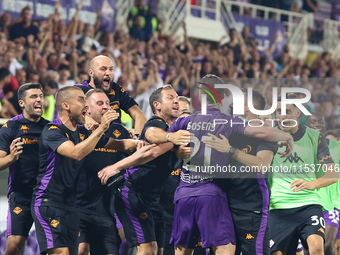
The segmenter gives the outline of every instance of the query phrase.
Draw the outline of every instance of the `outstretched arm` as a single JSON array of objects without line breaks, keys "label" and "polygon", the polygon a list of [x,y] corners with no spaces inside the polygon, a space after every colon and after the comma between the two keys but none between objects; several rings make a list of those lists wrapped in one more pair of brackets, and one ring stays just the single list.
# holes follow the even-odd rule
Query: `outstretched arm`
[{"label": "outstretched arm", "polygon": [[173,148],[173,143],[166,143],[159,145],[149,145],[142,148],[130,156],[119,161],[118,162],[103,169],[98,173],[98,177],[103,185],[106,184],[109,178],[117,174],[122,170],[134,166],[138,165],[145,164],[163,154]]}]

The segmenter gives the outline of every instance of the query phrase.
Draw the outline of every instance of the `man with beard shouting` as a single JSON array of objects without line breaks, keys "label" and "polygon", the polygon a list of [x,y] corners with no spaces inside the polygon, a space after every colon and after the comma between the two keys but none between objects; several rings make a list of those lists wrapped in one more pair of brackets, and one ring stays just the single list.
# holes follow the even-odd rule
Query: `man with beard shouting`
[{"label": "man with beard shouting", "polygon": [[[120,113],[120,109],[124,110],[127,113],[131,116],[135,123],[135,135],[139,135],[141,132],[146,121],[146,118],[142,112],[133,98],[119,85],[113,81],[114,75],[114,65],[112,61],[109,57],[103,55],[99,55],[92,59],[90,63],[90,68],[88,72],[91,77],[89,81],[83,81],[83,83],[77,86],[81,88],[85,95],[88,90],[95,88],[99,88],[104,90],[110,100],[111,109],[115,110]],[[87,123],[95,123],[95,120],[89,121],[87,119]],[[116,122],[120,122],[119,118]]]}]

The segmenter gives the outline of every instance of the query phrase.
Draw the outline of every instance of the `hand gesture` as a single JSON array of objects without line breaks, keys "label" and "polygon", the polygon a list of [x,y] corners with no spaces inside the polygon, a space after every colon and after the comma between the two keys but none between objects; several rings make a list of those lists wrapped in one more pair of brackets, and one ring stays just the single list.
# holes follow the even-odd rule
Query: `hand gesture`
[{"label": "hand gesture", "polygon": [[203,144],[204,142],[208,148],[212,148],[220,152],[225,153],[229,153],[229,151],[231,147],[229,141],[224,135],[220,134],[221,139],[216,136],[212,134],[208,133],[208,134],[212,139],[203,140]]},{"label": "hand gesture", "polygon": [[284,141],[280,143],[279,142],[279,147],[286,147],[286,150],[283,152],[279,152],[277,153],[281,155],[281,157],[285,157],[289,156],[292,152],[294,144],[294,141],[292,136],[291,139],[287,140],[288,141]]},{"label": "hand gesture", "polygon": [[177,145],[186,145],[190,142],[190,138],[191,136],[189,131],[183,130],[178,130],[178,131],[174,133],[170,133],[170,135],[168,135],[168,140],[174,144]]},{"label": "hand gesture", "polygon": [[115,120],[119,117],[119,113],[116,112],[116,111],[109,109],[111,110],[109,110],[102,116],[101,120],[101,124],[100,126],[102,127],[103,131],[105,131],[109,128],[110,124],[113,120]]},{"label": "hand gesture", "polygon": [[311,182],[305,181],[307,180],[300,179],[298,180],[294,180],[290,185],[290,189],[293,189],[291,188],[297,187],[292,191],[294,192],[298,192],[305,189],[306,190],[312,190],[316,188],[315,185]]},{"label": "hand gesture", "polygon": [[20,142],[21,137],[20,139],[20,137],[13,140],[10,146],[10,155],[12,159],[13,162],[18,160],[19,159],[19,155],[23,152],[23,142]]}]

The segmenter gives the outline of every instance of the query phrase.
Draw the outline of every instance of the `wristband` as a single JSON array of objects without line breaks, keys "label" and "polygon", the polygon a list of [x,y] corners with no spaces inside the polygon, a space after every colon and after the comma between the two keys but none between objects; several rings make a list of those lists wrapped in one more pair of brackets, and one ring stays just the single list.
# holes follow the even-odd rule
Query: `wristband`
[{"label": "wristband", "polygon": [[169,138],[170,134],[169,132],[166,136],[166,141],[169,142],[170,142]]}]

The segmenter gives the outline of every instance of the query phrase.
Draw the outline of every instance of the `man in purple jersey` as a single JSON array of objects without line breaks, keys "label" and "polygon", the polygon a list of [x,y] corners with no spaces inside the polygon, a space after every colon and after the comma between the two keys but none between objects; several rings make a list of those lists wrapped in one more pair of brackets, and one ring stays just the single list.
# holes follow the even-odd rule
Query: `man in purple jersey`
[{"label": "man in purple jersey", "polygon": [[[178,207],[178,200],[182,199],[189,200],[185,202],[196,204],[189,206],[183,205],[184,210],[180,216],[180,218],[186,217],[189,219],[188,225],[183,221],[179,219],[179,213],[175,208],[175,216],[179,222],[174,221],[173,233],[173,237],[176,247],[176,253],[180,254],[191,253],[193,247],[196,243],[193,241],[200,231],[202,235],[202,246],[207,247],[214,246],[216,253],[227,254],[232,254],[234,251],[233,243],[235,238],[233,235],[233,227],[230,212],[221,209],[223,204],[223,208],[228,208],[226,196],[220,188],[212,182],[211,176],[194,174],[187,171],[183,176],[183,184],[177,194],[175,207]],[[223,114],[219,110],[209,107],[207,116],[200,115],[200,112],[194,114],[193,117],[183,117],[174,122],[169,131],[174,131],[183,129],[187,129],[194,133],[199,132],[194,139],[194,153],[198,153],[194,161],[197,163],[207,158],[197,146],[204,147],[204,144],[197,138],[204,133],[211,132],[218,129],[224,134],[230,135],[232,131],[272,141],[285,141],[292,146],[292,137],[278,130],[265,128],[257,128],[245,127],[240,125],[230,129],[230,125],[213,125],[213,118],[217,118],[241,123],[243,121]],[[132,155],[99,173],[99,177],[105,182],[108,177],[137,162],[136,155]],[[165,143],[173,140],[177,135],[173,133],[158,129],[157,132],[151,132],[148,141],[156,143]],[[206,218],[204,220],[197,212],[187,213],[192,211],[191,206],[198,206],[198,210],[211,214],[218,224],[206,224]],[[208,75],[201,81],[207,84],[220,84],[224,81],[213,75]],[[215,156],[208,159],[217,162],[221,162],[226,165],[225,156],[217,152]],[[203,133],[199,131],[197,123],[205,127]],[[205,203],[209,204],[217,210],[211,211]],[[185,136],[183,140],[178,139],[179,142],[186,142]],[[196,192],[195,197],[191,197],[192,192]],[[200,218],[199,222],[195,222],[195,218]],[[218,91],[223,97],[223,90]],[[148,130],[152,131],[154,127],[150,127]],[[201,201],[198,196],[203,195]],[[188,201],[196,198],[197,201]],[[289,154],[291,149],[290,147],[287,152]],[[201,118],[204,121],[197,121]],[[215,235],[215,239],[211,238]],[[204,187],[208,188],[205,191]],[[185,228],[180,229],[181,226]],[[211,199],[212,197],[217,199]]]},{"label": "man in purple jersey", "polygon": [[[222,168],[228,165],[229,158],[235,150],[231,150],[227,157],[222,153],[211,149],[202,142],[211,137],[207,136],[211,133],[217,136],[222,135],[228,138],[238,134],[259,138],[274,142],[281,141],[286,141],[292,144],[292,137],[287,135],[280,131],[259,127],[254,128],[241,124],[244,123],[241,119],[225,115],[219,111],[219,106],[215,106],[212,98],[207,97],[207,114],[205,115],[200,111],[195,113],[189,117],[180,118],[170,127],[169,132],[172,132],[183,129],[189,131],[195,135],[193,142],[193,153],[189,159],[184,160],[183,169],[181,173],[181,181],[175,193],[175,209],[172,239],[175,246],[175,255],[191,253],[199,234],[201,234],[202,246],[204,248],[213,247],[216,254],[234,254],[235,250],[235,236],[233,222],[229,209],[226,195],[222,190],[215,182],[217,175],[206,173],[208,167]],[[223,84],[223,81],[218,77],[214,75],[208,75],[201,79],[202,84],[207,84],[213,87],[216,84]],[[215,120],[226,120],[223,125],[215,124]],[[223,90],[218,89],[217,92],[222,99],[223,96]]]}]

